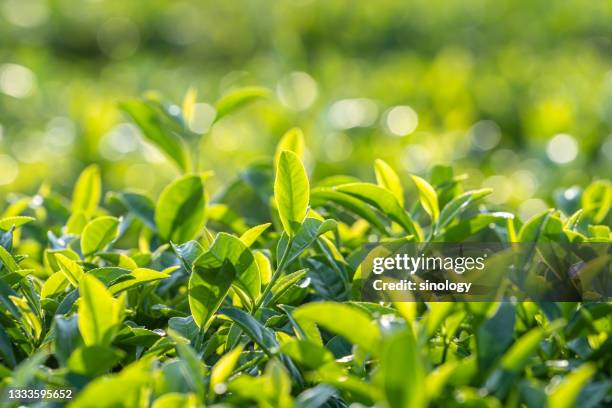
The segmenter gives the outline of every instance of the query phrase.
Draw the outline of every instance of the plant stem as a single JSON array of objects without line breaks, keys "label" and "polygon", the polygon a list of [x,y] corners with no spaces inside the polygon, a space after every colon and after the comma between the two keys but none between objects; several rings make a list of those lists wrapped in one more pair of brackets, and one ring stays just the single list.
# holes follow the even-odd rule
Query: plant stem
[{"label": "plant stem", "polygon": [[264,290],[258,301],[255,305],[252,311],[253,315],[260,307],[265,306],[265,299],[270,292],[274,284],[279,277],[286,264],[291,247],[293,242],[293,238],[289,238],[287,246],[272,276],[270,281]]}]

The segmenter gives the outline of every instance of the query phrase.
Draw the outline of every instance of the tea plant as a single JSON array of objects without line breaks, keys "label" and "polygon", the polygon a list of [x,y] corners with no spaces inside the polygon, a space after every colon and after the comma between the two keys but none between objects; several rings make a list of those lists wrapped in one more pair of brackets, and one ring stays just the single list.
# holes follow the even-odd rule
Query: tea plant
[{"label": "tea plant", "polygon": [[[523,223],[511,213],[489,211],[480,201],[490,190],[463,191],[461,179],[449,166],[434,166],[429,181],[416,176],[404,181],[382,159],[374,163],[375,184],[344,175],[311,181],[302,163],[305,141],[299,128],[286,133],[268,162],[250,165],[220,191],[208,191],[208,177],[190,152],[197,151],[199,137],[186,130],[181,117],[171,116],[158,101],[146,100],[125,102],[122,107],[139,126],[145,138],[171,159],[182,173],[155,198],[133,191],[104,193],[99,167],[91,165],[80,174],[70,201],[45,186],[33,197],[21,196],[9,203],[0,220],[0,348],[3,401],[10,405],[9,389],[74,389],[73,407],[189,407],[202,406],[321,407],[371,406],[390,407],[457,406],[597,407],[611,404],[610,386],[612,306],[608,303],[411,303],[379,304],[360,301],[360,263],[365,255],[364,245],[373,240],[435,242],[532,242],[544,239],[573,242],[610,241],[609,212],[612,202],[610,181],[596,181],[583,192],[580,210],[570,215],[551,209]],[[250,87],[227,96],[217,103],[218,120],[264,92]],[[418,196],[405,194],[407,183],[414,183]],[[53,402],[37,402],[38,406],[52,406]]]}]

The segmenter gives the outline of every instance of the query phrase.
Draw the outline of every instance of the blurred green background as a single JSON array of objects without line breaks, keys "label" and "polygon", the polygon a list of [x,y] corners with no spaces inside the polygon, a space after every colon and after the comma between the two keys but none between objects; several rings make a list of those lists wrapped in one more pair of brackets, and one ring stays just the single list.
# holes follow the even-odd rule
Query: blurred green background
[{"label": "blurred green background", "polygon": [[[174,168],[152,148],[144,144],[136,129],[117,108],[118,102],[155,90],[167,101],[179,105],[190,86],[199,92],[191,129],[204,134],[201,166],[216,171],[211,188],[223,185],[250,161],[271,157],[278,139],[291,126],[303,128],[309,149],[307,166],[315,179],[340,172],[373,180],[372,161],[383,157],[402,174],[426,174],[434,163],[453,163],[457,173],[468,173],[467,187],[489,186],[495,189],[489,200],[495,207],[516,209],[524,218],[550,205],[570,204],[591,180],[612,175],[612,5],[611,1],[451,1],[429,0],[357,2],[340,0],[271,2],[260,0],[220,1],[0,0],[0,194],[10,199],[17,193],[34,193],[45,180],[66,194],[81,169],[89,162],[101,163],[107,189],[138,188],[153,195],[176,174]],[[248,84],[268,87],[273,95],[210,127],[214,112],[211,104],[229,89]]]}]

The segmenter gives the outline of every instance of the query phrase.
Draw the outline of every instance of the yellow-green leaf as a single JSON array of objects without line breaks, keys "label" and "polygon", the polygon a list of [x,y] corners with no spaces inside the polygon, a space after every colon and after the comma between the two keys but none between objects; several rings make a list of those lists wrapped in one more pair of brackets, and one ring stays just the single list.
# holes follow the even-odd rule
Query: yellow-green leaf
[{"label": "yellow-green leaf", "polygon": [[25,224],[35,220],[35,218],[27,216],[13,216],[0,219],[0,229],[6,231],[10,230],[13,227],[17,228]]},{"label": "yellow-green leaf", "polygon": [[305,170],[301,162],[295,153],[288,151],[283,151],[280,156],[279,162],[277,167],[274,188],[274,195],[282,224],[284,229],[288,235],[293,236],[299,228],[307,213],[309,202],[309,181]]},{"label": "yellow-green leaf", "polygon": [[79,314],[78,326],[84,341],[86,345],[108,345],[110,344],[123,317],[124,304],[125,300],[123,296],[118,299],[114,299],[110,292],[106,288],[103,283],[93,276],[85,274],[80,282],[79,289],[80,297],[78,310]]},{"label": "yellow-green leaf", "polygon": [[384,161],[380,159],[377,159],[374,166],[377,183],[380,186],[385,188],[393,193],[401,207],[404,208],[404,191],[399,177],[395,171]]},{"label": "yellow-green leaf", "polygon": [[109,216],[102,216],[90,221],[83,230],[81,238],[81,249],[84,256],[88,256],[102,250],[117,238],[119,231],[119,221],[117,218]]},{"label": "yellow-green leaf", "polygon": [[242,347],[238,346],[232,350],[228,353],[224,354],[219,360],[213,367],[211,371],[210,386],[211,392],[214,392],[216,386],[226,381],[230,376],[239,358],[242,351]]},{"label": "yellow-green leaf", "polygon": [[414,182],[418,189],[420,202],[424,209],[431,217],[434,224],[438,219],[440,214],[437,194],[434,189],[427,181],[420,177],[412,175],[412,178]]},{"label": "yellow-green leaf", "polygon": [[249,248],[258,238],[272,223],[265,223],[251,228],[245,232],[240,236],[240,240]]},{"label": "yellow-green leaf", "polygon": [[591,363],[586,363],[581,366],[570,373],[558,384],[551,390],[548,407],[561,408],[570,408],[575,406],[575,402],[580,392],[593,375],[598,371],[595,365]]},{"label": "yellow-green leaf", "polygon": [[81,211],[90,216],[94,213],[97,208],[101,196],[102,190],[101,180],[99,167],[96,165],[92,165],[83,170],[74,187],[72,199],[72,208],[73,212],[77,212]]},{"label": "yellow-green leaf", "polygon": [[283,151],[291,151],[297,155],[300,160],[303,160],[304,151],[305,149],[304,134],[300,128],[292,128],[283,135],[276,148],[274,159],[274,167],[277,168],[280,157]]},{"label": "yellow-green leaf", "polygon": [[165,241],[172,241],[179,244],[186,242],[194,238],[203,229],[205,218],[205,203],[206,205],[204,185],[202,179],[199,175],[187,175],[172,182],[162,191],[155,210],[155,220],[160,237]]},{"label": "yellow-green leaf", "polygon": [[269,92],[267,89],[260,87],[244,87],[231,91],[223,96],[216,102],[215,107],[217,114],[215,120],[215,122],[255,100],[268,96]]},{"label": "yellow-green leaf", "polygon": [[56,261],[61,271],[71,284],[75,287],[77,287],[84,273],[83,269],[81,267],[78,263],[71,259],[60,253],[56,253],[55,256]]}]

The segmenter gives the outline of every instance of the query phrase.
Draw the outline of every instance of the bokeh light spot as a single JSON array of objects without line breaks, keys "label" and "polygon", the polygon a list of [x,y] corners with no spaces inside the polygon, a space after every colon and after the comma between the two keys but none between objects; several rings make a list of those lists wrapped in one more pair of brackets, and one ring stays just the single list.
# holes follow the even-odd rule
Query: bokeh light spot
[{"label": "bokeh light spot", "polygon": [[544,211],[548,208],[547,204],[543,200],[535,198],[533,198],[525,201],[520,205],[518,211],[520,216],[523,221],[527,220],[535,215]]},{"label": "bokeh light spot", "polygon": [[418,125],[418,115],[410,106],[404,105],[406,106],[397,106],[389,110],[386,116],[386,124],[387,128],[393,135],[400,136],[405,136],[415,131]]},{"label": "bokeh light spot", "polygon": [[19,168],[18,164],[14,159],[7,155],[0,154],[0,185],[6,185],[12,183],[17,177],[19,173]]},{"label": "bokeh light spot", "polygon": [[372,100],[364,98],[357,98],[355,99],[344,99],[333,103],[329,110],[329,119],[331,124],[334,128],[343,130],[358,127],[368,127],[375,123],[378,115],[378,107]]},{"label": "bokeh light spot", "polygon": [[500,175],[495,175],[487,178],[483,181],[482,186],[484,188],[490,188],[494,191],[486,197],[487,201],[488,201],[494,204],[502,204],[506,203],[509,199],[512,193],[512,184],[508,178],[504,176]]},{"label": "bokeh light spot", "polygon": [[193,108],[193,114],[191,119],[188,125],[191,131],[196,133],[201,134],[208,132],[214,120],[216,115],[216,111],[212,105],[205,103],[196,103]]},{"label": "bokeh light spot", "polygon": [[344,133],[337,132],[339,133],[332,133],[326,136],[322,145],[325,148],[322,152],[326,162],[337,162],[348,159],[350,157],[353,150],[353,144],[349,136]]},{"label": "bokeh light spot", "polygon": [[292,72],[279,81],[276,88],[277,94],[281,103],[287,107],[299,111],[304,110],[310,107],[316,99],[318,95],[317,83],[311,76],[304,72]]},{"label": "bokeh light spot", "polygon": [[551,161],[560,164],[566,164],[572,162],[577,157],[578,151],[578,145],[575,139],[571,136],[567,134],[558,134],[549,141],[546,148],[547,155]]},{"label": "bokeh light spot", "polygon": [[418,173],[422,172],[426,170],[430,163],[431,157],[431,153],[425,147],[418,145],[413,144],[405,147],[402,153],[402,164],[405,169],[410,172]]},{"label": "bokeh light spot", "polygon": [[35,77],[31,70],[21,65],[9,63],[0,66],[0,92],[16,98],[24,98],[32,94],[35,83]]},{"label": "bokeh light spot", "polygon": [[45,22],[49,14],[49,10],[47,4],[47,0],[4,0],[0,2],[2,9],[2,13],[6,20],[17,26],[27,28],[37,26]]},{"label": "bokeh light spot", "polygon": [[501,131],[498,125],[494,121],[488,120],[482,120],[484,121],[477,122],[470,130],[469,134],[473,145],[477,148],[484,151],[492,149],[501,141]]}]

